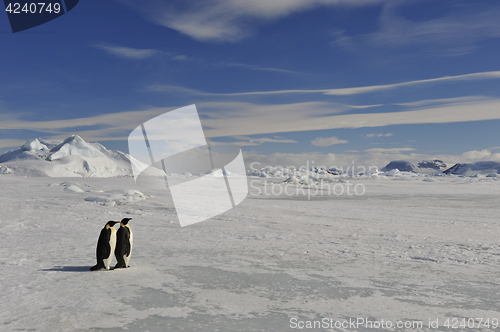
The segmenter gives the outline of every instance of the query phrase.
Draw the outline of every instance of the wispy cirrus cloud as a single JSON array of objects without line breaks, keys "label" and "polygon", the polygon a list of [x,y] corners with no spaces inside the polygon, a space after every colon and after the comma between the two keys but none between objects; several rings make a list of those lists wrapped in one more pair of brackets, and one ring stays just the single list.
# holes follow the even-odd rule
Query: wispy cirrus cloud
[{"label": "wispy cirrus cloud", "polygon": [[253,28],[260,23],[286,16],[292,13],[311,9],[321,6],[361,6],[377,4],[386,0],[292,0],[285,1],[244,0],[206,0],[184,1],[167,1],[163,2],[154,0],[117,0],[141,12],[150,20],[157,24],[173,29],[200,41],[238,41],[252,34]]},{"label": "wispy cirrus cloud", "polygon": [[283,69],[268,67],[262,67],[254,65],[243,64],[237,63],[228,63],[224,65],[230,67],[237,67],[254,70],[261,71],[268,71],[280,73],[291,74],[302,74],[300,73],[295,71]]},{"label": "wispy cirrus cloud", "polygon": [[0,148],[4,148],[17,147],[22,146],[26,141],[27,140],[13,139],[0,139]]},{"label": "wispy cirrus cloud", "polygon": [[[312,102],[285,104],[257,104],[245,102],[203,102],[197,103],[198,110],[202,116],[202,122],[208,138],[260,135],[345,128],[382,127],[391,125],[414,124],[449,123],[488,120],[500,120],[500,98],[438,105],[432,107],[392,112],[345,114],[345,108],[336,103],[324,102]],[[84,139],[101,141],[114,140],[125,140],[128,133],[138,125],[158,115],[179,107],[157,108],[100,115],[92,117],[47,121],[26,120],[19,114],[0,115],[0,130],[28,130],[46,133],[53,136],[62,137],[78,132]],[[256,144],[267,140],[251,138]]]},{"label": "wispy cirrus cloud", "polygon": [[500,37],[500,5],[486,5],[479,3],[459,4],[449,7],[448,11],[436,18],[414,21],[400,14],[406,10],[418,10],[418,6],[428,6],[430,1],[426,0],[416,1],[388,1],[384,4],[379,21],[379,31],[363,35],[353,36],[346,35],[345,31],[338,31],[335,35],[336,43],[345,50],[355,50],[367,47],[383,47],[388,48],[417,47],[429,54],[438,54],[448,56],[462,55],[473,51],[481,41]]},{"label": "wispy cirrus cloud", "polygon": [[380,153],[399,153],[409,151],[413,151],[416,149],[408,147],[404,147],[402,148],[373,148],[364,150],[365,152]]},{"label": "wispy cirrus cloud", "polygon": [[238,141],[234,143],[241,146],[255,146],[260,145],[266,143],[298,143],[297,141],[290,139],[274,137],[262,137],[258,138],[246,136],[242,136],[238,135],[239,136],[234,136],[232,137],[238,140]]},{"label": "wispy cirrus cloud", "polygon": [[382,104],[366,105],[356,105],[348,104],[350,105],[345,105],[349,107],[349,108],[356,109],[364,109],[376,107],[385,106]]},{"label": "wispy cirrus cloud", "polygon": [[472,102],[486,100],[491,98],[487,96],[465,96],[461,97],[449,98],[436,99],[420,100],[411,102],[401,103],[395,103],[392,105],[396,105],[412,107],[427,107],[442,104],[462,103],[467,102]]},{"label": "wispy cirrus cloud", "polygon": [[324,147],[333,145],[338,144],[343,144],[348,143],[348,141],[339,139],[337,137],[333,136],[331,137],[324,138],[322,137],[318,137],[311,141],[311,144],[314,146]]},{"label": "wispy cirrus cloud", "polygon": [[64,119],[47,121],[25,120],[25,114],[0,114],[0,130],[24,130],[45,133],[44,137],[50,137],[54,139],[60,139],[72,134],[78,134],[88,141],[102,141],[127,140],[129,134],[137,125],[146,121],[156,116],[176,108],[153,108],[145,110],[132,111],[104,114],[96,116],[70,119]]},{"label": "wispy cirrus cloud", "polygon": [[384,134],[380,133],[381,134],[367,134],[363,135],[363,137],[368,138],[374,138],[389,137],[394,135],[392,133],[388,133]]},{"label": "wispy cirrus cloud", "polygon": [[152,57],[161,52],[155,49],[141,49],[121,46],[117,46],[104,44],[97,44],[93,46],[106,52],[111,55],[127,59],[138,60],[147,59]]},{"label": "wispy cirrus cloud", "polygon": [[359,167],[376,167],[380,169],[392,161],[397,160],[405,160],[411,162],[436,159],[444,161],[449,167],[457,163],[465,163],[481,161],[500,161],[500,153],[493,153],[489,149],[479,151],[468,151],[458,155],[436,154],[426,154],[411,152],[410,150],[398,152],[392,151],[373,151],[362,154],[350,154],[349,152],[355,153],[360,152],[355,150],[347,151],[343,154],[334,154],[332,153],[324,154],[316,152],[292,153],[283,153],[261,154],[254,152],[244,152],[245,162],[251,167],[258,169],[269,165],[274,166],[280,165],[284,167],[293,165],[297,167],[304,166],[311,166],[313,161],[315,166],[324,166],[329,167],[333,166],[338,168],[343,167],[345,171],[349,167],[356,165],[356,171],[362,171]]},{"label": "wispy cirrus cloud", "polygon": [[435,44],[453,46],[460,45],[460,49],[474,48],[474,43],[484,39],[500,37],[500,20],[498,20],[500,13],[500,6],[482,6],[481,3],[467,6],[451,6],[449,13],[442,17],[421,22],[417,22],[406,19],[397,13],[399,8],[405,6],[405,3],[393,1],[386,3],[380,19],[381,28],[379,32],[368,36],[372,43],[384,45]]},{"label": "wispy cirrus cloud", "polygon": [[234,102],[205,102],[198,105],[219,110],[203,121],[208,128],[207,132],[211,137],[231,136],[235,134],[252,135],[286,132],[323,130],[345,128],[380,127],[392,125],[450,123],[489,120],[500,120],[500,99],[488,99],[479,101],[437,105],[433,107],[395,112],[364,113],[356,114],[344,114],[342,108],[338,108],[337,104],[325,102],[315,102],[274,105],[258,105],[250,103]]},{"label": "wispy cirrus cloud", "polygon": [[173,61],[174,60],[181,61],[190,61],[191,59],[191,58],[185,55],[174,55],[176,56],[172,56]]},{"label": "wispy cirrus cloud", "polygon": [[[181,91],[185,93],[189,93],[194,95],[215,96],[267,96],[289,94],[320,94],[334,96],[348,96],[389,90],[420,85],[425,85],[479,80],[500,79],[500,71],[490,71],[488,72],[482,72],[451,76],[447,76],[429,79],[410,81],[384,85],[331,89],[307,89],[285,90],[263,91],[242,92],[230,93],[211,93],[177,86],[156,84],[148,86],[146,90],[158,92]],[[376,105],[349,105],[353,108],[364,108],[382,106],[378,104]],[[460,99],[454,99],[460,103]],[[481,98],[480,96],[475,98]],[[472,97],[466,97],[470,99]]]}]

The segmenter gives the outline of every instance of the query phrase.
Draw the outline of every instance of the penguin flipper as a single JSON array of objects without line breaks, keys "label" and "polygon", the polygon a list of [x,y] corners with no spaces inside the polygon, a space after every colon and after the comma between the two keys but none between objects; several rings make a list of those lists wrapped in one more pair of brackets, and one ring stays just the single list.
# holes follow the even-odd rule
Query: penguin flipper
[{"label": "penguin flipper", "polygon": [[125,250],[124,255],[128,257],[129,256],[130,256],[131,251],[130,236],[126,236],[124,240],[124,248]]}]

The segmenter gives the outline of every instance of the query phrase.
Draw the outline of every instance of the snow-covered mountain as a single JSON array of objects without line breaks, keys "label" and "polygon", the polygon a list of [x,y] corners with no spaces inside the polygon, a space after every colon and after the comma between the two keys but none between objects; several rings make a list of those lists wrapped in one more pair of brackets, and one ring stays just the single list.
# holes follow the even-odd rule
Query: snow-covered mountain
[{"label": "snow-covered mountain", "polygon": [[411,172],[416,172],[417,166],[414,164],[410,162],[406,161],[391,161],[391,162],[381,169],[381,171],[386,172],[388,172],[394,169],[396,169],[400,171]]},{"label": "snow-covered mountain", "polygon": [[396,161],[392,161],[380,170],[384,172],[388,172],[396,169],[400,171],[407,172],[421,173],[432,174],[439,172],[446,169],[447,165],[440,160],[435,159],[433,160],[427,160],[419,161],[414,163],[406,161],[400,160]]},{"label": "snow-covered mountain", "polygon": [[486,175],[495,174],[495,175],[500,173],[500,163],[491,161],[482,161],[480,162],[470,163],[456,164],[442,173],[446,174],[452,174],[469,176],[477,174],[481,174]]},{"label": "snow-covered mountain", "polygon": [[[125,153],[118,151],[108,150],[99,143],[87,143],[79,135],[74,135],[67,138],[63,141],[53,141],[37,138],[27,141],[24,145],[19,148],[0,155],[0,165],[1,173],[12,173],[17,175],[30,176],[65,177],[108,177],[130,175],[132,174],[130,161],[131,156]],[[154,168],[147,169],[145,174],[154,175],[159,175],[164,173]]]},{"label": "snow-covered mountain", "polygon": [[439,171],[446,168],[447,166],[443,161],[436,159],[432,160],[426,160],[417,162],[417,167],[422,170],[432,169],[433,170]]}]

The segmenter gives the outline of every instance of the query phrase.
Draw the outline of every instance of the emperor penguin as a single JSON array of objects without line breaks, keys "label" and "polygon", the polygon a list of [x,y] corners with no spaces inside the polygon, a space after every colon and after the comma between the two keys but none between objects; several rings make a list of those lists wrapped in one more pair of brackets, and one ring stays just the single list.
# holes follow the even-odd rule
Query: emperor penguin
[{"label": "emperor penguin", "polygon": [[116,245],[117,233],[114,227],[115,224],[119,222],[116,221],[109,221],[101,231],[98,241],[96,250],[97,264],[89,269],[92,271],[105,269],[109,271],[114,254]]},{"label": "emperor penguin", "polygon": [[117,242],[116,247],[115,254],[117,261],[115,268],[125,268],[129,267],[129,261],[131,256],[133,243],[133,235],[132,230],[128,223],[132,218],[123,218],[120,223],[120,227],[117,232]]}]

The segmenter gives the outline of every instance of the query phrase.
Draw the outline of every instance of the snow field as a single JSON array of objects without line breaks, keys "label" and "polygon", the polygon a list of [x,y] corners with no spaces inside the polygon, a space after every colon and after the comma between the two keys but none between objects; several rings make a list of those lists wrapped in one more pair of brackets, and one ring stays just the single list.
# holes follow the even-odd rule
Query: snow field
[{"label": "snow field", "polygon": [[[384,176],[361,179],[367,190],[363,196],[274,196],[256,195],[255,189],[238,207],[208,221],[182,228],[178,225],[175,210],[164,183],[153,177],[140,177],[137,186],[129,176],[105,179],[85,178],[61,186],[67,179],[17,177],[7,175],[0,177],[2,215],[0,219],[0,285],[0,330],[33,329],[40,331],[147,331],[292,331],[289,318],[307,319],[365,317],[388,320],[412,319],[426,321],[430,318],[461,317],[498,317],[500,297],[495,290],[500,286],[499,273],[500,260],[498,206],[500,183],[496,178],[435,177],[436,182],[423,182],[426,177]],[[95,247],[100,230],[108,220],[119,220],[124,217],[132,217],[130,224],[134,232],[134,250],[129,269],[98,272],[87,271],[95,262]],[[85,197],[123,195],[136,190],[148,198],[112,206],[86,201]],[[273,181],[282,186],[283,179],[250,177],[257,188]],[[64,191],[71,186],[76,186],[85,192]]]}]

